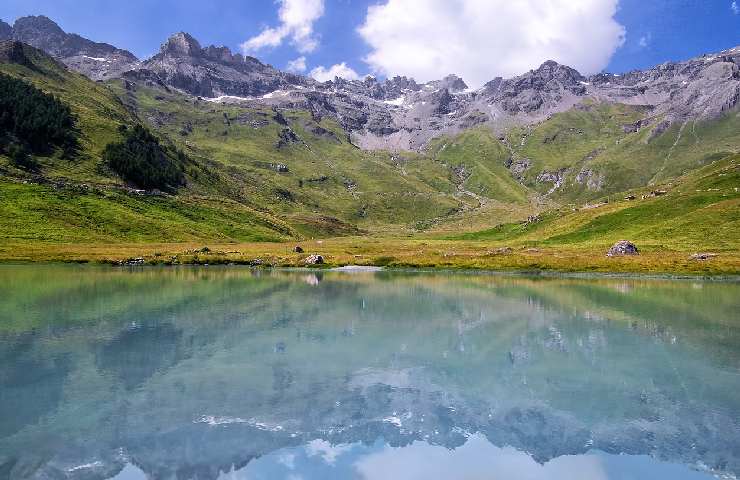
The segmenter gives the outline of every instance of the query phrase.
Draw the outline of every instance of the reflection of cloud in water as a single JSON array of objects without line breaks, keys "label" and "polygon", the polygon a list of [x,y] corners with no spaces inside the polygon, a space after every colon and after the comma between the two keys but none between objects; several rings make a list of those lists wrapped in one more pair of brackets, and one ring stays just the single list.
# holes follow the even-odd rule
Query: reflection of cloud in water
[{"label": "reflection of cloud in water", "polygon": [[126,464],[125,467],[111,480],[147,480],[147,474],[137,467],[131,464]]},{"label": "reflection of cloud in water", "polygon": [[334,465],[338,457],[351,449],[351,446],[347,445],[333,445],[324,440],[313,440],[306,447],[306,451],[310,457],[319,456],[329,465]]},{"label": "reflection of cloud in water", "polygon": [[384,480],[389,478],[420,479],[490,479],[493,475],[502,479],[522,479],[605,480],[609,478],[602,465],[599,457],[595,455],[567,456],[557,458],[545,464],[539,464],[527,454],[508,447],[500,448],[493,446],[482,435],[472,435],[466,444],[457,449],[453,450],[420,442],[416,442],[405,448],[396,448],[386,447],[382,451],[370,454],[357,460],[355,466],[361,478],[369,480]]},{"label": "reflection of cloud in water", "polygon": [[407,480],[440,480],[455,479],[478,480],[503,479],[532,480],[598,480],[643,479],[706,480],[713,478],[710,474],[693,470],[688,467],[656,461],[647,456],[612,455],[594,450],[585,454],[561,456],[540,464],[526,453],[510,447],[495,447],[481,435],[471,435],[463,446],[453,449],[417,441],[399,449],[378,443],[373,445],[353,444],[333,445],[323,440],[315,440],[302,447],[284,449],[264,456],[251,462],[243,468],[222,474],[218,480],[292,479],[300,471],[300,478],[328,480],[333,479],[384,480],[397,478]]}]

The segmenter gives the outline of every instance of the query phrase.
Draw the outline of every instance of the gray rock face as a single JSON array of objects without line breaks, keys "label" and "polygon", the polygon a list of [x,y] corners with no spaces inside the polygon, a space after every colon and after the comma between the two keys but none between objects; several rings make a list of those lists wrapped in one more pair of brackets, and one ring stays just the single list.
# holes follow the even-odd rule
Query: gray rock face
[{"label": "gray rock face", "polygon": [[[635,71],[622,75],[601,74],[593,76],[589,80],[598,96],[616,102],[639,105],[649,105],[654,107],[653,117],[665,116],[666,120],[655,127],[656,133],[664,131],[673,123],[680,123],[694,119],[705,120],[715,118],[738,105],[740,101],[740,46],[717,54],[709,54],[683,62],[666,63],[645,71]],[[633,126],[625,126],[625,131],[630,130],[636,131],[645,124],[640,124]]]},{"label": "gray rock face", "polygon": [[199,56],[203,54],[201,47],[198,41],[188,34],[183,32],[180,32],[170,37],[165,44],[162,45],[160,53],[169,55],[173,57],[188,57]]},{"label": "gray rock face", "polygon": [[585,184],[587,189],[593,191],[599,191],[603,188],[605,180],[603,175],[593,171],[593,170],[584,167],[576,176],[575,179],[576,183],[583,185]]},{"label": "gray rock face", "polygon": [[496,85],[489,84],[486,91],[491,101],[499,103],[506,112],[515,114],[520,112],[531,113],[545,107],[555,107],[567,96],[583,96],[586,92],[584,78],[575,70],[552,61],[548,61],[537,69],[514,79],[502,81]]},{"label": "gray rock face", "polygon": [[[138,59],[131,53],[105,43],[97,43],[75,34],[69,34],[63,31],[55,22],[44,16],[31,16],[19,18],[11,29],[10,35],[13,39],[23,42],[46,52],[64,63],[70,68],[83,74],[94,80],[103,80],[117,77],[138,64]],[[0,24],[0,39],[2,39],[4,27]]]},{"label": "gray rock face", "polygon": [[[12,37],[42,49],[60,59],[71,68],[97,80],[122,77],[132,82],[143,81],[147,84],[226,102],[254,102],[279,108],[306,109],[316,120],[327,116],[337,120],[357,146],[365,149],[420,150],[432,139],[447,134],[454,135],[474,126],[485,125],[498,134],[516,124],[526,126],[546,120],[549,116],[579,106],[586,98],[596,102],[617,102],[645,107],[646,118],[622,127],[625,134],[651,128],[650,140],[676,123],[716,118],[740,104],[740,47],[682,62],[667,63],[648,70],[630,72],[624,75],[598,74],[587,78],[571,68],[549,60],[534,70],[510,79],[496,78],[472,92],[462,79],[453,75],[423,85],[408,77],[394,77],[381,82],[372,77],[351,81],[339,78],[323,83],[299,75],[283,72],[254,58],[231,52],[227,47],[208,46],[204,48],[191,35],[182,32],[174,35],[162,46],[160,53],[142,64],[129,52],[66,33],[47,17],[26,17],[18,20],[11,30]],[[584,171],[579,180],[594,190],[600,189],[598,176]],[[8,25],[0,22],[0,38],[8,33]]]},{"label": "gray rock face", "polygon": [[514,177],[521,180],[524,174],[531,166],[531,160],[527,158],[523,158],[515,161],[511,161],[507,162],[507,168],[509,168],[511,172]]},{"label": "gray rock face", "polygon": [[468,89],[467,84],[459,77],[453,74],[451,74],[441,80],[437,81],[433,81],[428,84],[432,86],[437,89],[445,89],[450,92],[456,93],[461,92]]},{"label": "gray rock face", "polygon": [[608,257],[620,256],[624,256],[639,255],[639,251],[636,245],[629,241],[625,240],[621,240],[612,246],[609,250],[607,254]]},{"label": "gray rock face", "polygon": [[226,47],[210,46],[204,49],[200,45],[191,35],[182,32],[172,36],[163,44],[159,53],[142,64],[141,69],[148,70],[159,77],[167,85],[193,95],[212,98],[225,96],[242,97],[246,98],[268,94],[280,89],[304,87],[316,82],[297,75],[282,72],[268,65],[263,64],[253,57],[245,57],[239,54],[234,54]]}]

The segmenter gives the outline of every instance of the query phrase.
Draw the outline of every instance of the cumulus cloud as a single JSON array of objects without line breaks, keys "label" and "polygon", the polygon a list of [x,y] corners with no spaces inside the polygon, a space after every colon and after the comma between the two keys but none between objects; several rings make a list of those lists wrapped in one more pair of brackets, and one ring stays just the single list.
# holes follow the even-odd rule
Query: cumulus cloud
[{"label": "cumulus cloud", "polygon": [[245,54],[252,53],[264,48],[280,46],[288,37],[299,52],[306,53],[314,51],[318,45],[318,40],[313,30],[313,24],[324,14],[324,0],[275,0],[280,5],[278,15],[281,22],[279,26],[266,28],[259,34],[242,43],[241,47]]},{"label": "cumulus cloud", "polygon": [[287,67],[287,71],[296,73],[300,73],[305,72],[307,68],[306,63],[306,59],[305,55],[288,62]]},{"label": "cumulus cloud", "polygon": [[346,61],[339,64],[336,64],[328,68],[321,66],[314,68],[310,73],[311,77],[321,82],[325,82],[330,80],[334,80],[335,77],[339,77],[348,80],[356,80],[361,77],[350,67],[346,65]]},{"label": "cumulus cloud", "polygon": [[437,79],[451,73],[459,74],[470,86],[479,86],[497,76],[508,77],[524,73],[549,59],[571,66],[586,74],[600,71],[607,65],[614,52],[624,43],[625,29],[614,18],[619,0],[388,0],[383,4],[369,7],[365,21],[357,30],[372,50],[365,60],[374,72],[387,75],[408,75],[422,81]]},{"label": "cumulus cloud", "polygon": [[740,6],[736,0],[731,3],[731,8],[732,12],[736,15],[740,14]]}]

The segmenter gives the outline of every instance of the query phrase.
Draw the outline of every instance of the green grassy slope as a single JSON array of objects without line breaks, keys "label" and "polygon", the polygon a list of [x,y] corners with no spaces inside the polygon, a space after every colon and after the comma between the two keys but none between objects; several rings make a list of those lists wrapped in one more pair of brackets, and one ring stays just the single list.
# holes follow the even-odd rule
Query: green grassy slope
[{"label": "green grassy slope", "polygon": [[[532,166],[524,173],[523,184],[560,202],[584,202],[610,194],[669,179],[684,174],[729,154],[740,152],[740,117],[736,110],[718,119],[674,125],[660,135],[653,133],[661,118],[653,118],[650,124],[635,132],[626,132],[622,127],[651,116],[644,107],[597,103],[587,101],[572,110],[554,115],[549,119],[528,129],[516,128],[508,132],[507,139],[514,160],[528,159]],[[554,183],[540,177],[543,172],[561,172],[565,175],[562,185],[553,191]]]},{"label": "green grassy slope", "polygon": [[108,243],[121,241],[144,242],[180,242],[201,239],[218,239],[222,241],[277,241],[299,236],[299,232],[284,221],[234,201],[205,197],[184,196],[178,197],[162,197],[133,195],[123,191],[93,188],[59,187],[0,181],[0,241],[42,241],[60,243],[79,242]]},{"label": "green grassy slope", "polygon": [[[454,175],[449,167],[425,155],[409,153],[396,155],[386,152],[364,152],[353,146],[337,123],[329,119],[314,119],[308,112],[297,110],[275,111],[260,105],[245,106],[194,100],[174,92],[166,92],[140,85],[126,87],[124,82],[116,81],[111,86],[139,116],[164,133],[193,157],[211,161],[215,170],[221,172],[221,181],[233,192],[299,223],[325,216],[335,217],[370,230],[405,229],[427,219],[446,216],[460,208],[461,204],[453,195],[457,192]],[[288,128],[298,137],[292,142],[278,147],[281,132]],[[193,185],[204,193],[212,193],[202,185]],[[278,171],[278,165],[284,165],[287,171]]]},{"label": "green grassy slope", "polygon": [[686,250],[693,249],[715,249],[733,251],[740,249],[740,239],[737,233],[740,229],[740,155],[734,155],[715,162],[660,186],[667,194],[659,196],[649,196],[650,188],[642,188],[634,191],[635,200],[619,200],[593,208],[575,209],[564,208],[543,214],[538,222],[528,223],[507,224],[488,230],[456,236],[456,239],[509,241],[515,243],[579,246],[605,246],[622,239],[629,239],[640,245],[648,245]]},{"label": "green grassy slope", "polygon": [[[243,242],[370,234],[391,236],[432,230],[437,237],[454,231],[456,239],[551,245],[599,246],[624,238],[656,246],[737,250],[738,180],[736,153],[740,150],[740,117],[736,111],[711,121],[675,125],[659,136],[652,133],[660,118],[633,134],[622,128],[651,115],[644,107],[587,102],[528,128],[513,128],[500,138],[481,127],[434,140],[423,153],[365,152],[353,146],[337,122],[298,109],[276,111],[258,103],[243,105],[204,101],[139,82],[116,80],[101,85],[72,72],[31,47],[24,47],[25,62],[0,62],[1,72],[27,81],[67,103],[77,117],[82,147],[77,159],[64,159],[58,154],[39,159],[40,172],[25,172],[0,155],[0,240],[12,245],[21,242]],[[186,185],[174,195],[138,195],[104,165],[100,154],[108,143],[120,140],[119,125],[147,124],[163,141],[184,150],[190,159],[185,168]],[[670,191],[666,196],[633,201],[616,201],[632,190],[638,196],[658,187]],[[542,175],[543,171],[564,178],[558,189]],[[537,223],[518,222],[547,207]],[[607,197],[612,203],[595,208],[582,208]],[[527,164],[517,179],[511,165]]]},{"label": "green grassy slope", "polygon": [[[158,239],[181,240],[196,238],[217,238],[239,240],[276,240],[300,234],[277,218],[246,203],[223,196],[201,197],[195,190],[185,189],[178,196],[144,197],[134,193],[101,161],[101,153],[107,144],[120,139],[119,125],[131,125],[139,121],[111,89],[70,71],[34,48],[24,46],[20,61],[0,63],[0,72],[19,78],[60,99],[71,107],[80,133],[80,151],[74,159],[65,159],[57,152],[47,157],[36,157],[41,171],[30,173],[19,169],[0,154],[0,221],[4,240],[40,240],[54,242],[83,241],[153,241]],[[191,175],[207,171],[209,165],[195,163],[188,168]],[[8,48],[13,44],[5,43],[2,47]]]},{"label": "green grassy slope", "polygon": [[[451,169],[425,156],[363,152],[351,145],[337,123],[326,120],[316,121],[303,111],[288,111],[278,114],[264,107],[246,108],[196,101],[182,95],[136,85],[127,90],[123,81],[104,86],[72,72],[32,47],[24,47],[22,61],[0,63],[0,72],[25,80],[68,104],[77,118],[81,137],[80,155],[70,161],[57,154],[38,159],[40,172],[27,172],[14,166],[8,158],[0,156],[0,172],[5,177],[0,186],[0,197],[9,216],[5,218],[7,239],[29,238],[62,241],[88,237],[102,241],[141,241],[211,238],[239,241],[293,237],[329,236],[359,233],[359,229],[406,230],[430,218],[444,217],[461,209]],[[147,123],[166,141],[183,148],[192,160],[186,167],[186,185],[174,196],[138,198],[101,160],[101,152],[108,143],[120,140],[119,125],[131,125],[140,121]],[[288,127],[297,136],[278,147],[280,136]],[[83,184],[102,194],[88,197]]]},{"label": "green grassy slope", "polygon": [[[77,118],[77,126],[80,132],[80,154],[73,160],[61,160],[58,154],[45,158],[37,158],[47,178],[90,181],[102,183],[120,183],[107,172],[101,169],[99,159],[104,148],[108,143],[120,139],[116,128],[121,124],[131,124],[136,120],[114,93],[104,86],[91,81],[82,75],[70,71],[33,47],[24,46],[23,53],[29,64],[9,63],[0,63],[0,72],[27,81],[43,91],[53,95],[69,105]],[[19,174],[23,172],[13,171],[7,160],[0,157],[0,168]],[[12,43],[6,42],[0,46],[9,47]]]},{"label": "green grassy slope", "polygon": [[497,140],[490,131],[483,129],[472,129],[454,137],[442,137],[433,141],[428,148],[428,154],[438,161],[451,167],[459,172],[458,177],[465,189],[482,196],[504,202],[517,203],[526,202],[528,195],[527,189],[513,178],[510,172],[505,165],[509,155],[504,145]]}]

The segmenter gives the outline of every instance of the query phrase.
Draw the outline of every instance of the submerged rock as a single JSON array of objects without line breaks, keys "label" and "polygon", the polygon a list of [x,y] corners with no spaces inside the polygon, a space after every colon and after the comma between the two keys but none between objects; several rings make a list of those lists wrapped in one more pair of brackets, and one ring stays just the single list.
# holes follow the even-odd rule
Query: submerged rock
[{"label": "submerged rock", "polygon": [[629,241],[625,240],[621,240],[613,245],[608,251],[607,256],[611,257],[616,256],[639,255],[639,250],[635,244]]}]

